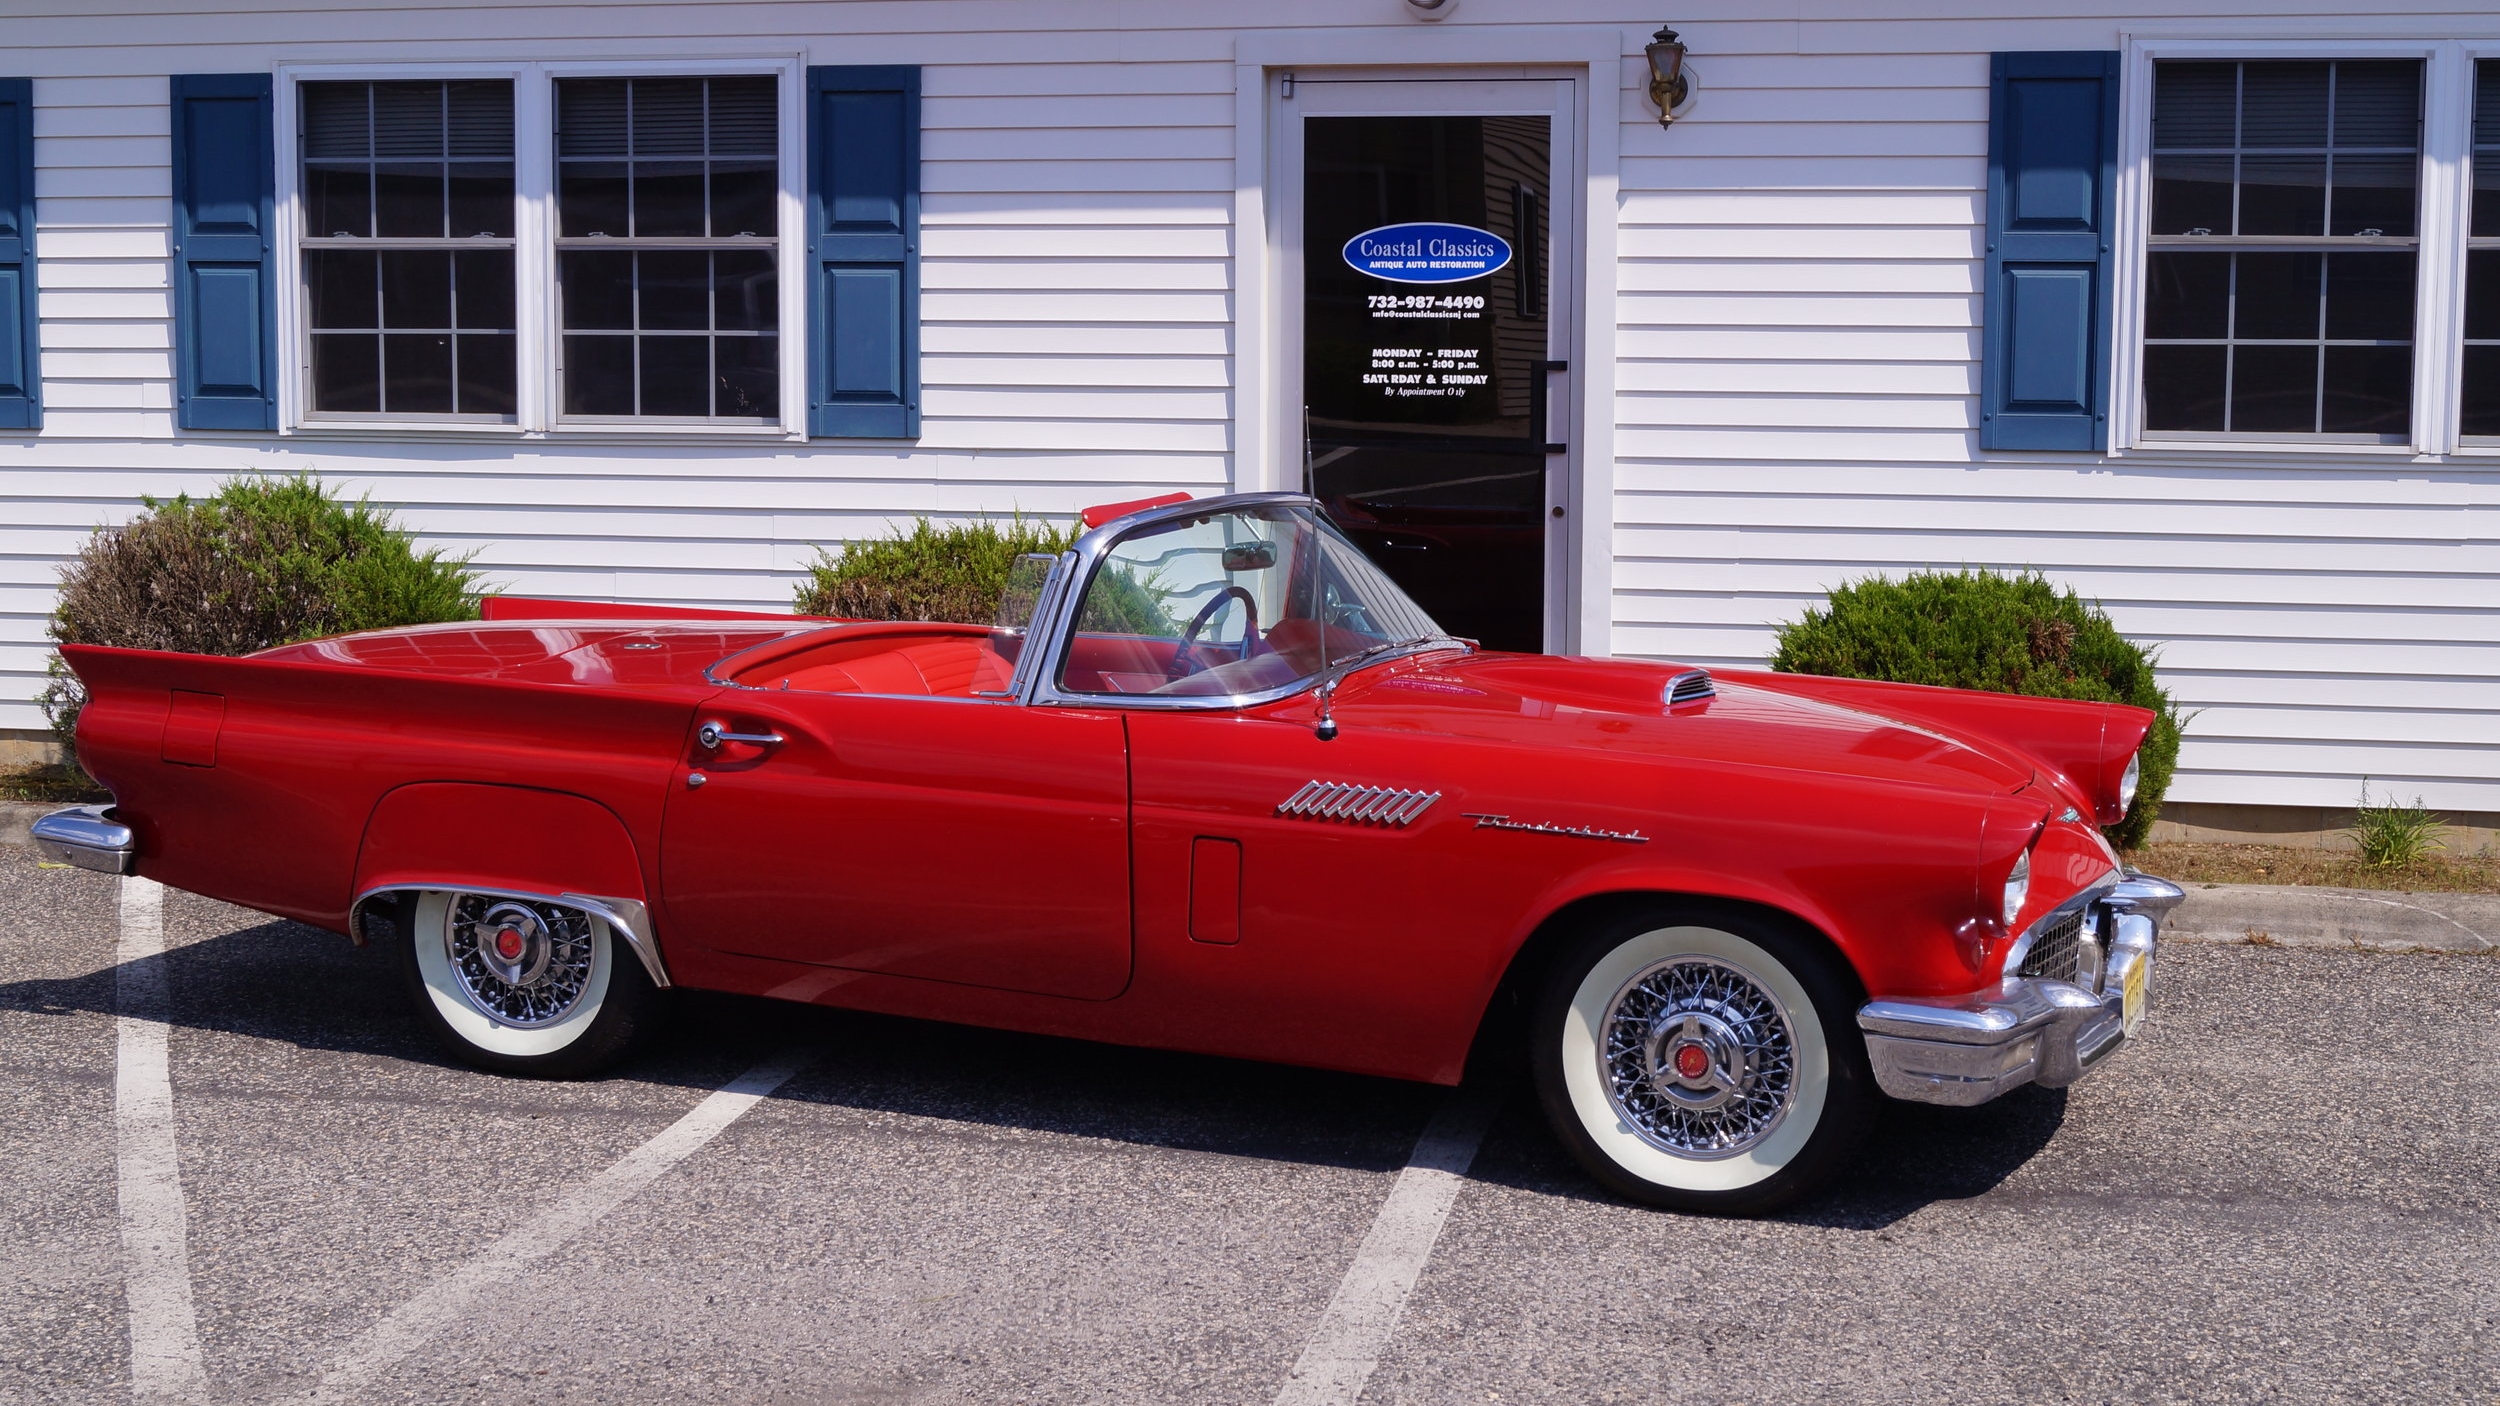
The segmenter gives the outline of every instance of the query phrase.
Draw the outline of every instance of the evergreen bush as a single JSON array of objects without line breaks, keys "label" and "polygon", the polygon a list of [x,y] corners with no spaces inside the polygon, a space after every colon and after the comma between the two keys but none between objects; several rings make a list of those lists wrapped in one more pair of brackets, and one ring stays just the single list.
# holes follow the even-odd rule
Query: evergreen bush
[{"label": "evergreen bush", "polygon": [[[122,527],[99,530],[62,571],[59,598],[48,628],[53,641],[231,656],[308,639],[377,628],[478,618],[479,591],[465,558],[414,547],[387,514],[363,500],[342,503],[314,477],[272,478],[254,476],[231,479],[205,500],[145,498],[146,511]],[[65,742],[70,742],[83,692],[55,654],[39,701]]]},{"label": "evergreen bush", "polygon": [[1077,529],[1017,518],[1004,526],[989,520],[939,527],[922,517],[909,532],[849,544],[839,557],[824,549],[795,593],[796,613],[866,620],[910,620],[993,624],[1015,558],[1028,553],[1059,554],[1075,540]]},{"label": "evergreen bush", "polygon": [[2150,830],[2176,766],[2182,718],[2156,679],[2153,654],[2122,637],[2099,608],[2055,587],[2036,571],[2010,575],[1978,569],[1913,574],[1897,581],[1874,577],[1832,590],[1826,605],[1783,629],[1770,665],[1781,671],[1985,690],[2042,697],[2121,703],[2152,709],[2158,716],[2142,748],[2138,796],[2125,818],[2106,832],[2121,849],[2140,845]]}]

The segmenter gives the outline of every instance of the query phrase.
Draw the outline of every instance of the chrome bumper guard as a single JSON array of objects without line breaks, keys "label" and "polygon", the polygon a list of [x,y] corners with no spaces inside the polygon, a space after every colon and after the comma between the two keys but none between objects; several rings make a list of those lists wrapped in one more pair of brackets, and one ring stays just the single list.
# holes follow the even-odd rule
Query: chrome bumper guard
[{"label": "chrome bumper guard", "polygon": [[2069,1085],[2121,1046],[2130,1033],[2124,1018],[2124,989],[2141,967],[2148,1006],[2159,924],[2186,895],[2176,884],[2129,870],[2084,892],[2034,925],[2033,933],[2080,910],[2086,935],[2073,979],[2011,975],[1996,987],[1955,998],[1900,998],[1871,1001],[1857,1013],[1877,1084],[1884,1094],[1902,1100],[1958,1106],[1977,1106],[2028,1082],[2054,1088]]},{"label": "chrome bumper guard", "polygon": [[136,849],[135,835],[130,827],[110,818],[111,805],[90,803],[55,811],[38,818],[31,827],[32,843],[42,859],[109,874],[125,875],[132,872]]}]

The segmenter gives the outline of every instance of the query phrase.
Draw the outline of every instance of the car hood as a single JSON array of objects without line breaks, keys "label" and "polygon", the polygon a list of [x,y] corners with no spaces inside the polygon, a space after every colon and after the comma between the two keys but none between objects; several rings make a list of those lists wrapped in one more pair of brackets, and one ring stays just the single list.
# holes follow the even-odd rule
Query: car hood
[{"label": "car hood", "polygon": [[1954,736],[1932,727],[1722,676],[1710,698],[1669,708],[1662,702],[1668,682],[1692,666],[1605,659],[1451,652],[1418,656],[1358,674],[1340,689],[1336,711],[1342,727],[1377,726],[1432,731],[1526,746],[1549,746],[1616,754],[1628,760],[1651,757],[1843,775],[2002,794],[2035,780],[2033,759],[1989,740]]}]

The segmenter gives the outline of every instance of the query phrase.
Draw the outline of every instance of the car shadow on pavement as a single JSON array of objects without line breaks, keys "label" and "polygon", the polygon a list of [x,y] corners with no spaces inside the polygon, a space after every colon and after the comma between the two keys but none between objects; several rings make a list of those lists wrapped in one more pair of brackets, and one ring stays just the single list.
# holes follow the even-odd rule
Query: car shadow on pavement
[{"label": "car shadow on pavement", "polygon": [[[808,1067],[772,1096],[778,1100],[1159,1148],[1378,1171],[1398,1169],[1447,1091],[1402,1081],[892,1017],[706,992],[683,992],[658,1039],[606,1077],[710,1092],[756,1061],[796,1046],[818,1051]],[[473,1070],[445,1053],[411,1015],[394,954],[296,923],[274,920],[172,947],[163,956],[177,1026],[440,1070],[444,1077],[509,1084],[518,1096],[542,1102],[558,1087]],[[2064,1119],[2065,1093],[2027,1088],[1977,1110],[1893,1104],[1856,1164],[1832,1189],[1788,1209],[1778,1219],[1834,1229],[1881,1230],[1931,1202],[1984,1195],[2041,1150]],[[1503,1108],[1470,1177],[1548,1195],[1601,1203],[1613,1199],[1582,1174],[1547,1129],[1531,1090],[1495,1075]],[[116,967],[76,977],[0,983],[0,1009],[34,1014],[115,1013]]]}]

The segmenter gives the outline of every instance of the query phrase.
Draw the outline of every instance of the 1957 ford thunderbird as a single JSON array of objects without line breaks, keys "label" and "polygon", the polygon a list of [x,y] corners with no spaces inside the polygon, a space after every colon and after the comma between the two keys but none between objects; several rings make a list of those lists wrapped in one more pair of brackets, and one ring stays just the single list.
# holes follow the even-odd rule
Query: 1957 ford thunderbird
[{"label": "1957 ford thunderbird", "polygon": [[652,1022],[668,987],[689,987],[1451,1084],[1497,1042],[1519,1042],[1552,1127],[1596,1179],[1623,1196],[1681,1209],[1759,1212],[1830,1177],[1885,1098],[1963,1105],[2075,1080],[2123,1044],[2144,1017],[2158,925],[2181,891],[2122,868],[2098,828],[2125,813],[2151,714],[2140,709],[1816,677],[1487,652],[1443,633],[1301,496],[1263,494],[1097,508],[1071,551],[1021,560],[996,626],[859,622],[499,599],[483,623],[373,631],[227,658],[70,646],[63,652],[88,689],[79,753],[117,800],[39,820],[38,845],[54,859],[161,882],[395,947],[420,1018],[465,1059],[512,1074],[583,1075],[617,1058]]}]

